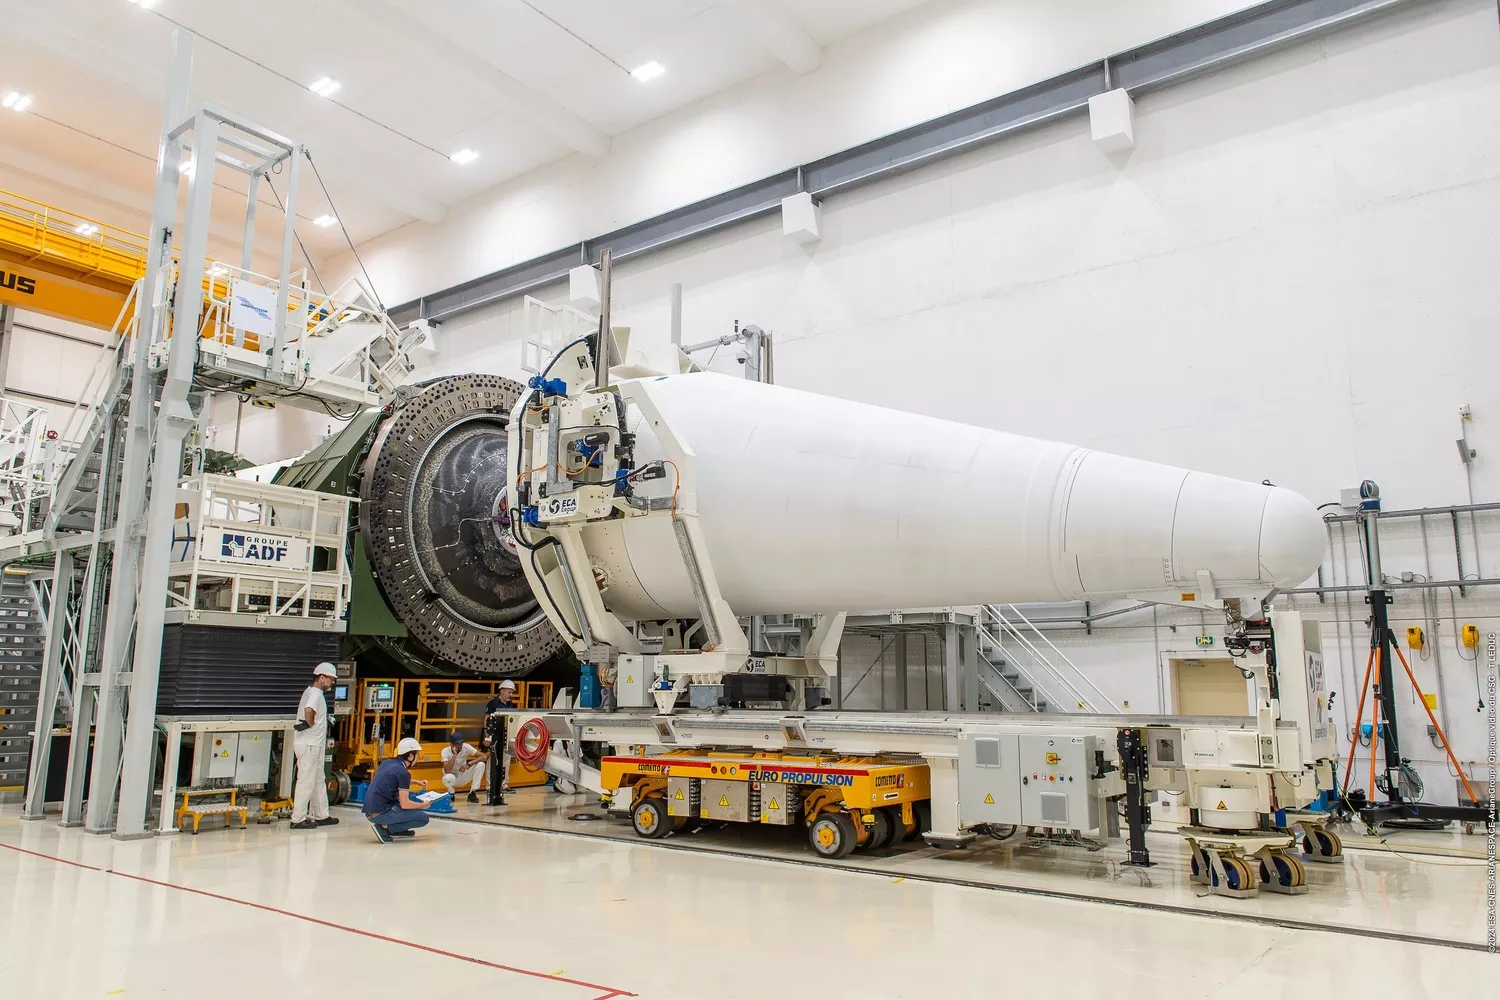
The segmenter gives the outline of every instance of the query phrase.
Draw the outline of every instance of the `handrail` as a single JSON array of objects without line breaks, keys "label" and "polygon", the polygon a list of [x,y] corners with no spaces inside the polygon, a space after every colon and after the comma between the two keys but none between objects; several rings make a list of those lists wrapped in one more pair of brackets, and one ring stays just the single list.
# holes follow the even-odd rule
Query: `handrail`
[{"label": "handrail", "polygon": [[[1011,682],[997,666],[981,653],[981,659],[985,662],[1024,700],[1036,711],[1041,711],[1039,703],[1041,695],[1045,689],[1024,665],[1014,660],[1008,660],[1007,664],[1015,669],[1019,676],[1030,684],[1034,696],[1029,699]],[[976,624],[981,638],[986,639],[997,649],[1004,651],[1003,642],[992,633],[983,623],[982,619]]]},{"label": "handrail", "polygon": [[1064,653],[1048,638],[1044,631],[1040,629],[1013,604],[1006,606],[1031,629],[1055,653],[1072,669],[1085,686],[1089,688],[1098,698],[1101,703],[1113,712],[1120,712],[1119,707]]},{"label": "handrail", "polygon": [[1030,653],[1037,665],[1048,669],[1050,677],[1080,709],[1096,712],[1104,711],[1117,712],[1121,709],[1033,623],[1014,605],[1005,606],[1064,662],[1083,685],[1092,692],[1093,698],[1081,691],[1042,650],[1024,634],[1016,622],[1001,613],[998,607],[986,605],[986,610],[994,619],[1004,634],[1010,635]]},{"label": "handrail", "polygon": [[136,280],[105,342],[100,345],[101,351],[84,389],[58,429],[59,440],[65,447],[78,444],[83,438],[88,424],[75,428],[74,423],[80,412],[92,412],[94,406],[101,401],[109,380],[118,367],[118,356],[121,345],[131,338],[136,314],[135,301],[141,292],[142,281]]},{"label": "handrail", "polygon": [[[1012,662],[1008,664],[1015,668],[1019,676],[1025,678],[1031,685],[1032,695],[1029,699],[1015,683],[1005,676],[1003,671],[981,652],[977,658],[990,669],[1011,691],[1034,711],[1041,712],[1042,699],[1038,696],[1041,688],[1021,664]],[[980,631],[999,649],[1000,644],[989,631],[980,625]],[[998,693],[981,672],[980,679],[993,693]]]}]

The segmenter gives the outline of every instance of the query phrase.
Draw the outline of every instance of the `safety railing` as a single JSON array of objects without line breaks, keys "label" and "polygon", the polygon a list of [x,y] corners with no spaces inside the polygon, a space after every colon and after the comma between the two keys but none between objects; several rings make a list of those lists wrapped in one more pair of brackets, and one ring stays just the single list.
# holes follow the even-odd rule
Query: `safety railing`
[{"label": "safety railing", "polygon": [[57,434],[47,427],[47,408],[18,402],[0,396],[0,490],[12,519],[10,525],[13,531],[26,532],[38,527],[45,516],[47,504],[54,492],[57,458]]},{"label": "safety railing", "polygon": [[1030,620],[1014,604],[1002,606],[985,606],[982,615],[984,622],[982,629],[993,644],[1002,651],[1008,663],[1031,683],[1034,691],[1047,695],[1050,702],[1065,710],[1095,713],[1119,713],[1119,707]]},{"label": "safety railing", "polygon": [[0,247],[29,260],[46,260],[83,276],[101,275],[124,286],[139,280],[144,272],[147,248],[145,237],[111,226],[106,223],[60,209],[11,192],[0,190]]}]

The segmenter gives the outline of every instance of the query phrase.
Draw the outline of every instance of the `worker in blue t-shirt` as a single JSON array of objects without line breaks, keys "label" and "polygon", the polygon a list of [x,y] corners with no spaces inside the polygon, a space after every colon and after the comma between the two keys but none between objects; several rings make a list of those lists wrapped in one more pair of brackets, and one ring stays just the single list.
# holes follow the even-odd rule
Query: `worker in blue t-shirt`
[{"label": "worker in blue t-shirt", "polygon": [[[415,739],[409,737],[401,740],[397,747],[397,755],[382,762],[370,783],[363,806],[364,813],[383,843],[391,843],[394,837],[413,837],[416,830],[430,822],[426,811],[430,803],[412,799],[410,791],[412,782],[410,770],[421,751],[421,744]],[[420,781],[421,790],[426,791],[428,782]]]}]

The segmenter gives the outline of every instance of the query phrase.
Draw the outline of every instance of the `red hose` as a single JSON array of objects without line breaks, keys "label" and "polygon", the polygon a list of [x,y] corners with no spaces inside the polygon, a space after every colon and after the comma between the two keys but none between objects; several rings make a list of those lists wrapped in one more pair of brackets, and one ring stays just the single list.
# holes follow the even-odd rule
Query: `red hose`
[{"label": "red hose", "polygon": [[545,721],[538,717],[533,717],[522,724],[517,730],[514,742],[514,757],[525,766],[536,768],[545,761],[550,749],[551,737]]}]

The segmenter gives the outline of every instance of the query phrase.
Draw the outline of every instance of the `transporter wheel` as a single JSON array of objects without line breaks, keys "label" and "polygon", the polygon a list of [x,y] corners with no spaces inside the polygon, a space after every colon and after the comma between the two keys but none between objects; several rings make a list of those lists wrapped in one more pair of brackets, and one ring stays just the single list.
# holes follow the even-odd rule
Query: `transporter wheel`
[{"label": "transporter wheel", "polygon": [[886,846],[904,841],[909,835],[902,820],[902,814],[899,806],[892,807],[882,807],[879,811],[887,816],[890,823],[891,832],[886,842]]},{"label": "transporter wheel", "polygon": [[[1229,889],[1237,891],[1255,888],[1255,879],[1251,868],[1241,857],[1230,855],[1220,855],[1225,874],[1225,883]],[[1218,884],[1217,874],[1214,872],[1214,885]]]},{"label": "transporter wheel", "polygon": [[913,810],[916,821],[916,831],[914,835],[908,837],[908,839],[915,839],[929,833],[932,827],[932,817],[930,801],[923,800],[914,804]]},{"label": "transporter wheel", "polygon": [[1304,853],[1310,856],[1329,858],[1338,856],[1342,854],[1342,841],[1337,835],[1325,830],[1316,830],[1304,835],[1302,839],[1302,848]]},{"label": "transporter wheel", "polygon": [[860,850],[875,850],[885,847],[890,841],[893,831],[889,817],[884,811],[877,809],[872,811],[868,814],[875,822],[866,825],[867,838],[864,844],[859,847]]},{"label": "transporter wheel", "polygon": [[1259,872],[1261,882],[1275,883],[1288,888],[1304,885],[1306,881],[1306,870],[1299,859],[1286,854],[1276,853],[1270,856],[1269,862],[1264,858],[1260,859]]},{"label": "transporter wheel", "polygon": [[809,840],[814,851],[821,857],[833,859],[844,858],[854,851],[857,843],[857,834],[852,817],[843,812],[831,812],[820,815],[809,827]]},{"label": "transporter wheel", "polygon": [[666,800],[657,797],[643,799],[633,807],[631,816],[633,828],[638,835],[650,839],[662,839],[674,830],[673,818],[668,815]]},{"label": "transporter wheel", "polygon": [[348,801],[352,789],[350,776],[347,772],[339,771],[328,777],[326,782],[329,804],[334,805],[340,805]]}]

